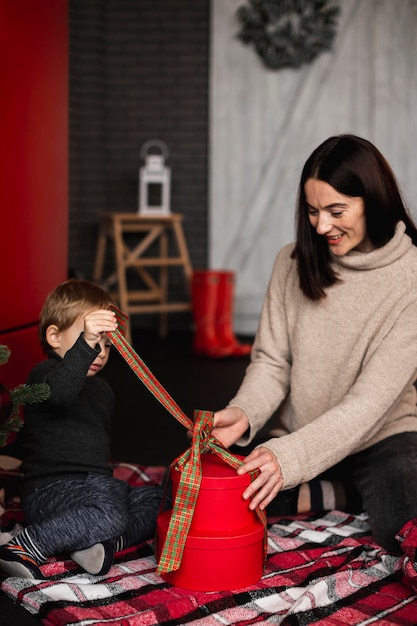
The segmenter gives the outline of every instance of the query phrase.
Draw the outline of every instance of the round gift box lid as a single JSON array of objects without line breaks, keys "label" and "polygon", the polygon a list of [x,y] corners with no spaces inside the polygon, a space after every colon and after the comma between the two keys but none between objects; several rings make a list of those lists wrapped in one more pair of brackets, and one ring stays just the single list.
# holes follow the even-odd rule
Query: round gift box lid
[{"label": "round gift box lid", "polygon": [[[198,533],[214,531],[220,534],[224,531],[243,528],[252,525],[257,518],[257,514],[249,508],[249,501],[243,499],[243,493],[251,481],[251,477],[248,473],[241,476],[237,474],[237,470],[215,453],[203,453],[200,457],[202,469],[201,481],[191,524],[191,528]],[[172,467],[171,472],[173,501],[176,499],[181,477],[181,472]],[[236,457],[240,459],[245,457]]]},{"label": "round gift box lid", "polygon": [[[208,489],[242,489],[251,483],[250,475],[246,474],[239,476],[236,469],[230,465],[215,453],[204,453],[200,456],[202,469],[202,481],[201,488]],[[178,483],[180,476],[180,472],[173,470],[171,474],[173,482]],[[233,455],[238,459],[243,460],[243,456]]]}]

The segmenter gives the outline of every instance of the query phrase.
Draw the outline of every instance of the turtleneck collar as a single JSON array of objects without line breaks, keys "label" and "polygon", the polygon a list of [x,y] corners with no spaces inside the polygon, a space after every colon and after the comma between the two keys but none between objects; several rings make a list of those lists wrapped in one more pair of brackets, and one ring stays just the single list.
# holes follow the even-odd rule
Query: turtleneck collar
[{"label": "turtleneck collar", "polygon": [[410,238],[405,232],[405,222],[399,221],[396,226],[395,234],[386,245],[368,252],[360,252],[356,250],[351,251],[345,255],[341,256],[332,255],[332,261],[337,265],[355,270],[367,270],[385,266],[394,262],[407,253],[410,248],[413,244]]}]

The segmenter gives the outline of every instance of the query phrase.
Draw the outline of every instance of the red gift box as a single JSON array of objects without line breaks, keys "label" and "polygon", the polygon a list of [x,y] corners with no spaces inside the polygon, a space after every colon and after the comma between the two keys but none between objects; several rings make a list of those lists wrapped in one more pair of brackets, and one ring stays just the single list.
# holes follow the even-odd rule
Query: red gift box
[{"label": "red gift box", "polygon": [[[236,470],[215,454],[203,453],[201,457],[202,478],[191,524],[185,544],[179,569],[160,574],[166,581],[174,585],[192,590],[215,591],[236,590],[256,583],[262,575],[264,564],[264,526],[255,511],[250,510],[248,501],[243,500],[242,493],[251,480],[249,475],[238,476]],[[157,547],[162,546],[166,538],[171,515],[171,509],[159,515],[157,523]],[[171,473],[174,501],[176,495],[181,474],[173,466]]]}]

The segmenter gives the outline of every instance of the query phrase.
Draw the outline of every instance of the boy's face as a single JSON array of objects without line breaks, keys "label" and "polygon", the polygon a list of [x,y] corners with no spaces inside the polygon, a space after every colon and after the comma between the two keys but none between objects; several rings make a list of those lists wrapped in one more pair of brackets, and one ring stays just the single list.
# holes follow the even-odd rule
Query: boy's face
[{"label": "boy's face", "polygon": [[[70,327],[63,331],[59,331],[56,336],[56,345],[52,347],[56,353],[63,358],[68,350],[74,345],[80,335],[84,330],[84,320],[85,314],[81,314]],[[104,332],[99,343],[100,351],[88,370],[87,376],[93,376],[103,369],[107,363],[109,358],[110,350],[112,344],[106,334]]]}]

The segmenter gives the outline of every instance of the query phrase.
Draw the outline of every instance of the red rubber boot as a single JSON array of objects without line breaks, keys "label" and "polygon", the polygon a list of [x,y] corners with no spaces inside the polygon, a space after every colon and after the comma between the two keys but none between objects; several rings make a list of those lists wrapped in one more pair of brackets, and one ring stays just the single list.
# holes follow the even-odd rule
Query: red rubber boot
[{"label": "red rubber boot", "polygon": [[241,344],[237,339],[233,330],[233,318],[234,290],[235,274],[231,271],[219,271],[217,274],[219,279],[218,288],[215,330],[217,340],[225,351],[227,356],[246,356],[250,354],[251,350],[251,344]]},{"label": "red rubber boot", "polygon": [[219,277],[217,272],[206,270],[197,270],[193,272],[191,291],[192,311],[194,326],[194,332],[192,345],[194,354],[209,356],[211,358],[221,358],[227,355],[227,351],[219,341],[216,335],[215,320],[217,308],[217,302],[219,282]]}]

